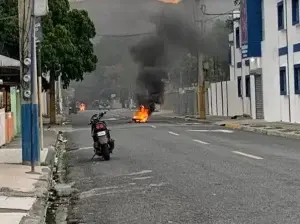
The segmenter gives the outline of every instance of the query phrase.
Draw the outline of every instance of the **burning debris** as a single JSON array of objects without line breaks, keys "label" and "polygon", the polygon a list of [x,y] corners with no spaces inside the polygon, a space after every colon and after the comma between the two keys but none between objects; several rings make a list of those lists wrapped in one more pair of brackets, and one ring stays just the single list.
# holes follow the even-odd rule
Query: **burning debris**
[{"label": "burning debris", "polygon": [[137,123],[143,123],[147,122],[149,115],[149,109],[145,108],[144,104],[143,106],[142,104],[139,108],[139,110],[135,112],[134,116],[133,116],[132,120]]},{"label": "burning debris", "polygon": [[[165,11],[160,15],[156,15],[153,20],[156,26],[156,35],[152,36],[148,36],[134,46],[131,47],[130,52],[133,59],[139,66],[139,73],[136,82],[137,86],[136,97],[138,105],[139,105],[145,108],[147,112],[147,119],[155,109],[155,104],[163,104],[164,100],[164,96],[165,84],[163,80],[168,80],[167,63],[167,46],[171,44],[189,49],[191,53],[195,53],[199,43],[199,35],[198,31],[194,25],[185,20],[177,14],[171,11]],[[134,116],[133,120],[143,114],[140,109]]]}]

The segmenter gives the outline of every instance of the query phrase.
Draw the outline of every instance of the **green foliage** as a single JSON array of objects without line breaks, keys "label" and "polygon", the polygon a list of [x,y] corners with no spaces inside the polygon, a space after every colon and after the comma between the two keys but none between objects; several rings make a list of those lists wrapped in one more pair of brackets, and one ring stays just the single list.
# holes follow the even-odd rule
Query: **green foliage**
[{"label": "green foliage", "polygon": [[0,54],[5,55],[12,58],[19,59],[19,36],[18,15],[18,0],[1,0],[0,3]]},{"label": "green foliage", "polygon": [[84,73],[90,73],[96,69],[97,58],[94,54],[93,50],[93,46],[90,40],[92,38],[96,35],[94,24],[90,19],[87,12],[84,10],[70,10],[70,8],[68,0],[49,0],[49,14],[43,18],[43,22],[44,40],[42,44],[42,67],[44,72],[50,72],[50,75],[57,79],[60,74],[62,75],[62,81],[65,88],[68,87],[72,80],[78,81],[83,80]]},{"label": "green foliage", "polygon": [[170,71],[170,79],[175,86],[179,88],[180,87],[185,87],[190,86],[194,83],[197,83],[198,76],[197,73],[197,57],[193,56],[192,56],[188,53],[183,55],[182,55],[177,62],[178,63],[174,63],[174,65]]}]

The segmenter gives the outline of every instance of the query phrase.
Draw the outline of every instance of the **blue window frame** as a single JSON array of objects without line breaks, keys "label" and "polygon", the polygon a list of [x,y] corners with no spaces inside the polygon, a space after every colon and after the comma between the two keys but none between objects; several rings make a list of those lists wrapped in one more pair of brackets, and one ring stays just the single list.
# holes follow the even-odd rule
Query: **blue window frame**
[{"label": "blue window frame", "polygon": [[282,1],[278,3],[277,2],[277,7],[278,23],[278,30],[280,30],[284,29],[284,8],[283,1]]},{"label": "blue window frame", "polygon": [[299,23],[299,0],[292,0],[292,24],[294,25]]},{"label": "blue window frame", "polygon": [[245,83],[246,93],[246,97],[250,97],[251,95],[251,88],[250,85],[251,87],[250,83],[251,85],[250,79],[250,75],[247,75],[245,78]]},{"label": "blue window frame", "polygon": [[294,80],[295,94],[300,94],[300,64],[296,64],[298,65],[294,65]]},{"label": "blue window frame", "polygon": [[286,67],[280,67],[279,75],[280,77],[279,76],[280,80],[280,95],[286,95],[287,93],[287,89],[286,74]]},{"label": "blue window frame", "polygon": [[240,48],[240,30],[238,26],[235,31],[235,32],[236,37],[235,35],[236,42],[236,48]]},{"label": "blue window frame", "polygon": [[238,95],[238,97],[242,97],[242,83],[241,76],[239,76],[237,80]]}]

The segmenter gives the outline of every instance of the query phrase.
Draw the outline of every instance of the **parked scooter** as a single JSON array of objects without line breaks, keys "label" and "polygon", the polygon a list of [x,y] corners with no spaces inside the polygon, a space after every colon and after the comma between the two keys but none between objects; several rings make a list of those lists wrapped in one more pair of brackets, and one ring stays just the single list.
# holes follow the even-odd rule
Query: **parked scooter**
[{"label": "parked scooter", "polygon": [[107,127],[105,121],[101,120],[106,113],[107,112],[102,112],[99,114],[95,114],[91,117],[89,125],[91,125],[91,132],[94,143],[94,155],[92,159],[96,156],[95,155],[102,156],[104,160],[110,160],[110,155],[112,152],[114,148],[114,141],[115,140],[110,137],[110,131]]}]

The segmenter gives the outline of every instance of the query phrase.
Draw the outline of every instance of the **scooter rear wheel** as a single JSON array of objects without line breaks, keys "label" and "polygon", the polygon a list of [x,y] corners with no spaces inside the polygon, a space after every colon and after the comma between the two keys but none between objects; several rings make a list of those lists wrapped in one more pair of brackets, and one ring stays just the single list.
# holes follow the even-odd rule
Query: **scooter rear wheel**
[{"label": "scooter rear wheel", "polygon": [[103,159],[107,161],[110,160],[110,155],[109,148],[108,144],[105,144],[101,146],[102,148],[102,153]]}]

